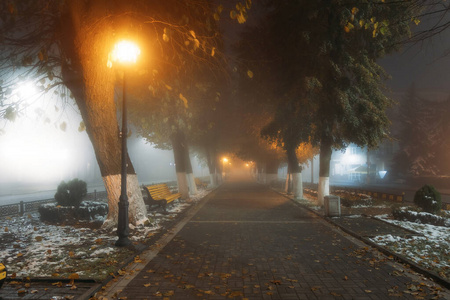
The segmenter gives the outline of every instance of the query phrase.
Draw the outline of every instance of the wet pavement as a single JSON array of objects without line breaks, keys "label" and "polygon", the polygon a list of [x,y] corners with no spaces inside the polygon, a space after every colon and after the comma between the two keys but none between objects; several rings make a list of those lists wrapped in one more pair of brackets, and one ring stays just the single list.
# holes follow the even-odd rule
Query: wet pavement
[{"label": "wet pavement", "polygon": [[25,299],[35,299],[58,300],[63,300],[78,299],[85,295],[91,294],[91,289],[99,285],[93,282],[77,282],[74,284],[69,284],[69,282],[53,281],[51,280],[33,281],[18,279],[8,282],[6,282],[0,290],[0,300]]},{"label": "wet pavement", "polygon": [[403,237],[421,235],[413,231],[405,229],[395,225],[391,224],[385,222],[374,218],[363,216],[359,216],[355,217],[340,217],[332,218],[332,222],[349,230],[353,232],[362,237],[372,237],[380,235],[387,235],[389,234]]},{"label": "wet pavement", "polygon": [[[322,218],[266,187],[255,183],[238,183],[228,182],[212,193],[189,215],[158,244],[142,254],[142,262],[132,264],[124,271],[122,276],[110,282],[101,293],[96,294],[96,299],[156,299],[160,298],[175,299],[386,299],[390,298],[413,299],[450,299],[448,290],[435,285],[429,280],[342,231]],[[373,219],[366,223],[361,220],[342,221],[360,230],[367,236],[376,235],[369,230],[390,230]]]}]

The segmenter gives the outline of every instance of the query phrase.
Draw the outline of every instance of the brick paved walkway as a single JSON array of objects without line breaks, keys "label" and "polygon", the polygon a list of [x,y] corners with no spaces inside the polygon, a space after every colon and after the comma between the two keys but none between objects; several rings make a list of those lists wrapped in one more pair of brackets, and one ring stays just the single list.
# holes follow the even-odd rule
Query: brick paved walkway
[{"label": "brick paved walkway", "polygon": [[91,290],[98,284],[86,282],[78,282],[76,285],[76,289],[72,289],[73,285],[68,285],[68,283],[53,281],[45,281],[29,282],[20,280],[9,282],[4,284],[0,291],[0,300],[27,299],[54,300],[63,300],[78,299],[84,295],[92,293]]},{"label": "brick paved walkway", "polygon": [[[212,194],[185,225],[172,232],[173,238],[167,237],[167,244],[161,249],[152,249],[152,254],[142,254],[148,259],[146,264],[130,266],[128,274],[110,284],[103,293],[106,298],[139,299],[236,299],[386,299],[390,298],[413,299],[433,299],[437,292],[430,282],[349,236],[310,212],[298,206],[292,201],[256,183],[226,183]],[[448,297],[448,291],[444,290],[440,295],[441,299]]]}]

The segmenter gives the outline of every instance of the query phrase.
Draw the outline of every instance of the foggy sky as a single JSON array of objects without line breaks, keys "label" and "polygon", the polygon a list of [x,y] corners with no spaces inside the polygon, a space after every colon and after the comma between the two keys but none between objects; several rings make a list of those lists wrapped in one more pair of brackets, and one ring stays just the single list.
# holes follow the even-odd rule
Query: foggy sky
[{"label": "foggy sky", "polygon": [[[450,84],[449,80],[450,72],[450,55],[445,54],[450,51],[450,30],[446,30],[440,34],[419,43],[404,45],[399,53],[392,54],[381,60],[380,63],[391,76],[393,78],[387,82],[387,86],[391,89],[394,94],[401,94],[406,90],[414,83],[418,91],[421,95],[429,100],[444,100],[448,98],[450,94]],[[425,30],[436,22],[423,20],[417,27],[412,28],[414,32]]]}]

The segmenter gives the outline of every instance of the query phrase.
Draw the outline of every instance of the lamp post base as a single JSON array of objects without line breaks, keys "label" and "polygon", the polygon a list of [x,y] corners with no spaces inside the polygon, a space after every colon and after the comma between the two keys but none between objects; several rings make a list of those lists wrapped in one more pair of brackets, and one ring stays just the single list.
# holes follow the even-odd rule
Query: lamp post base
[{"label": "lamp post base", "polygon": [[119,247],[123,247],[128,246],[132,243],[131,242],[128,238],[129,237],[119,237],[119,239],[115,242],[115,246]]},{"label": "lamp post base", "polygon": [[128,208],[129,204],[128,202],[128,198],[126,194],[122,194],[119,201],[118,206],[119,211],[118,212],[118,223],[117,234],[119,238],[118,239],[115,244],[115,246],[121,247],[123,246],[127,246],[131,244],[131,242],[128,237],[129,235],[129,229]]}]

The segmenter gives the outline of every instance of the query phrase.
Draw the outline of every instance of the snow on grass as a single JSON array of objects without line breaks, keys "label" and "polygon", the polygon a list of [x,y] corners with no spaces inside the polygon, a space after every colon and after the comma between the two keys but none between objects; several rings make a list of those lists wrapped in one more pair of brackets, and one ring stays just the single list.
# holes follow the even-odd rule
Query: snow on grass
[{"label": "snow on grass", "polygon": [[0,226],[4,232],[1,236],[2,243],[1,247],[2,259],[7,265],[9,273],[19,277],[63,277],[67,278],[69,274],[75,273],[87,266],[84,259],[90,256],[101,248],[105,248],[116,239],[114,235],[96,229],[84,228],[77,228],[70,226],[61,226],[51,225],[40,222],[38,213],[34,213],[26,216],[8,218],[4,220],[0,221]]},{"label": "snow on grass", "polygon": [[[377,215],[376,217],[401,227],[418,233],[420,235],[402,236],[385,235],[372,237],[371,240],[379,245],[405,257],[423,267],[437,273],[443,278],[450,279],[450,229],[448,226],[450,223],[450,213],[447,211],[442,211],[441,215],[447,217],[446,226],[437,226],[406,221],[392,220],[392,216],[388,214]],[[357,212],[345,217],[361,217],[360,213],[363,212],[366,214],[373,209],[384,209],[389,208],[389,203],[385,203],[381,202],[371,206],[365,206],[352,207],[352,209],[358,208]],[[317,206],[313,204],[317,201],[316,197],[308,195],[303,195],[306,201],[302,201],[301,203],[319,212],[323,211],[323,207]],[[411,207],[403,206],[398,209],[411,211]],[[341,207],[342,211],[347,208]]]},{"label": "snow on grass", "polygon": [[420,265],[439,274],[443,278],[450,278],[450,228],[441,226],[437,226],[406,221],[402,221],[389,219],[387,215],[378,216],[376,217],[385,221],[416,232],[421,235],[417,236],[398,236],[386,235],[373,237],[371,240],[376,243],[415,262]]},{"label": "snow on grass", "polygon": [[[6,264],[8,269],[8,274],[18,278],[29,277],[43,277],[66,278],[71,274],[76,273],[82,278],[101,280],[118,269],[121,263],[134,254],[132,250],[126,248],[120,248],[113,246],[117,238],[116,230],[106,231],[85,222],[85,229],[82,225],[72,226],[60,226],[47,224],[40,221],[38,212],[27,215],[2,218],[0,222],[0,260]],[[130,226],[130,240],[135,243],[148,244],[149,238],[158,232],[167,229],[163,226],[178,214],[199,201],[209,193],[209,191],[201,191],[187,201],[175,201],[167,207],[168,214],[164,214],[157,211],[149,211],[148,217],[149,221],[144,225]]]}]

